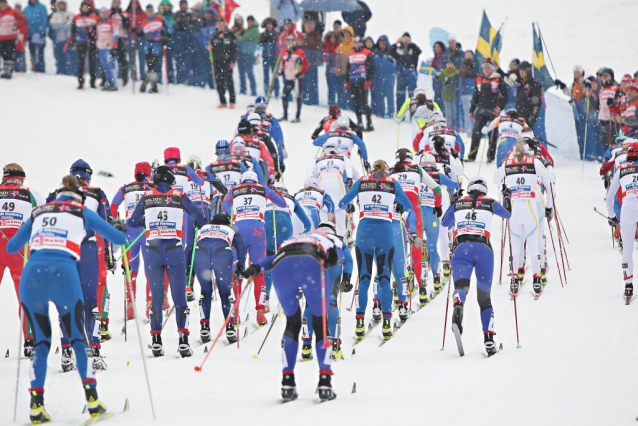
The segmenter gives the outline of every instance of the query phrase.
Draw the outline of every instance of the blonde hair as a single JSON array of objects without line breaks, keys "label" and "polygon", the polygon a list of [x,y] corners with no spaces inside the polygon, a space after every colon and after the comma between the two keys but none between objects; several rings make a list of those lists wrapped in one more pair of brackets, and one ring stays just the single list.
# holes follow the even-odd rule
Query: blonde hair
[{"label": "blonde hair", "polygon": [[71,175],[68,175],[63,177],[62,184],[64,190],[69,191],[75,191],[79,189],[80,185],[79,181],[78,180],[75,176]]},{"label": "blonde hair", "polygon": [[24,172],[23,168],[18,164],[16,163],[9,163],[3,167],[3,172],[12,171],[17,171]]},{"label": "blonde hair", "polygon": [[381,160],[376,160],[373,164],[373,165],[372,169],[370,173],[374,175],[378,175],[382,173],[386,174],[387,175],[389,171],[389,167],[387,163],[383,160],[379,159]]},{"label": "blonde hair", "polygon": [[514,149],[514,155],[517,162],[519,163],[523,162],[526,155],[528,151],[526,148],[527,148],[527,144],[525,142],[519,141],[515,144]]}]

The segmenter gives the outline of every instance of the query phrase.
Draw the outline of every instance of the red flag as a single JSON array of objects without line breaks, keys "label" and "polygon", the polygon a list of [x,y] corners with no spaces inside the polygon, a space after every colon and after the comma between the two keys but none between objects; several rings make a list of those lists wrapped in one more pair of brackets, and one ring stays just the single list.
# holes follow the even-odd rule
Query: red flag
[{"label": "red flag", "polygon": [[236,8],[240,6],[241,5],[237,4],[234,0],[226,0],[224,3],[224,17],[226,22],[229,23],[233,12]]}]

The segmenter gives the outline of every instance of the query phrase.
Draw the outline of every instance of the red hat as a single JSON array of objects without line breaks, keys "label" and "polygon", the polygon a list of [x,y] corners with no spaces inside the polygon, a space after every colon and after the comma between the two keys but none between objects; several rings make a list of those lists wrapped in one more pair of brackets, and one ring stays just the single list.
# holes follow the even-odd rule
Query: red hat
[{"label": "red hat", "polygon": [[152,172],[152,170],[151,165],[147,162],[140,162],[135,165],[135,168],[134,175],[143,174],[147,176],[151,176]]},{"label": "red hat", "polygon": [[621,82],[625,82],[630,83],[632,82],[632,76],[629,74],[625,74],[622,78]]},{"label": "red hat", "polygon": [[638,77],[634,77],[632,81],[629,82],[627,89],[631,89],[635,91],[638,91]]},{"label": "red hat", "polygon": [[170,160],[175,160],[179,162],[181,160],[181,156],[179,148],[175,147],[170,147],[165,149],[164,154],[164,159],[166,163]]}]

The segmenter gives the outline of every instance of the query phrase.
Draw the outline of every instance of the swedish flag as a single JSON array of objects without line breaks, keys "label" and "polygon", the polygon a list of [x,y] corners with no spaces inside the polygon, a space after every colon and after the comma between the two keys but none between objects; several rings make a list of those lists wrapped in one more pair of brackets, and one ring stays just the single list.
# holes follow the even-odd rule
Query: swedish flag
[{"label": "swedish flag", "polygon": [[479,64],[482,64],[487,58],[491,58],[500,67],[500,51],[502,43],[502,39],[500,31],[492,27],[485,11],[483,11],[482,21],[476,49],[476,58]]},{"label": "swedish flag", "polygon": [[439,71],[438,71],[431,66],[426,63],[426,61],[422,61],[419,68],[419,72],[420,74],[429,75],[435,76],[439,74]]},{"label": "swedish flag", "polygon": [[532,24],[533,28],[533,78],[540,82],[542,86],[545,90],[554,85],[554,81],[550,75],[544,58],[542,42],[539,27],[537,32],[534,24]]}]

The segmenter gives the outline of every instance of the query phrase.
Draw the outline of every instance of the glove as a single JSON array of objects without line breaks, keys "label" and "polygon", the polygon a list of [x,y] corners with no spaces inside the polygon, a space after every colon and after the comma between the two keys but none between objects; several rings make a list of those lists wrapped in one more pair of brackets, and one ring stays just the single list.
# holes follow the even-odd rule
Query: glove
[{"label": "glove", "polygon": [[298,79],[301,79],[305,76],[301,73],[299,71],[296,75],[297,80]]},{"label": "glove", "polygon": [[109,250],[105,250],[105,261],[107,269],[113,273],[115,273],[116,269],[116,264],[114,260],[109,252]]},{"label": "glove", "polygon": [[242,274],[244,278],[249,279],[259,274],[261,270],[260,266],[255,264],[253,264],[244,271],[242,271]]},{"label": "glove", "polygon": [[350,292],[353,288],[353,286],[350,282],[351,278],[351,274],[344,273],[343,276],[342,280],[340,284],[340,288],[342,292],[346,293]]},{"label": "glove", "polygon": [[552,208],[545,208],[545,217],[547,218],[548,222],[552,220],[552,216],[553,210]]},{"label": "glove", "polygon": [[366,81],[364,84],[364,89],[366,89],[366,90],[370,88],[372,84],[372,82],[370,81]]},{"label": "glove", "polygon": [[614,104],[614,99],[612,98],[608,99],[607,100],[607,106],[613,106]]},{"label": "glove", "polygon": [[350,90],[350,86],[348,82],[344,82],[344,89],[345,91],[349,91]]},{"label": "glove", "polygon": [[236,274],[241,275],[243,276],[244,272],[243,266],[238,262],[236,268]]},{"label": "glove", "polygon": [[346,213],[351,214],[355,212],[355,208],[353,204],[351,203],[349,203],[345,209]]},{"label": "glove", "polygon": [[324,260],[324,268],[328,268],[337,264],[339,260],[336,247],[332,247],[326,251],[326,256]]},{"label": "glove", "polygon": [[279,171],[275,171],[273,175],[273,176],[276,182],[277,181],[281,179],[281,172]]},{"label": "glove", "polygon": [[349,178],[348,178],[346,182],[346,186],[348,189],[352,187],[353,183],[353,179]]},{"label": "glove", "polygon": [[117,49],[115,46],[112,50],[111,48],[111,53],[112,57],[116,57],[117,55]]},{"label": "glove", "polygon": [[125,232],[127,231],[127,228],[124,220],[122,219],[114,219],[112,223],[112,226],[116,229],[120,231]]},{"label": "glove", "polygon": [[423,246],[423,241],[422,239],[418,237],[416,233],[411,233],[410,236],[410,240],[413,245],[418,248],[422,248]]},{"label": "glove", "polygon": [[511,212],[511,190],[504,185],[503,184],[501,192],[503,199],[503,206],[506,210]]},{"label": "glove", "polygon": [[605,190],[606,189],[608,189],[611,183],[611,178],[608,176],[610,175],[604,175],[602,178]]},{"label": "glove", "polygon": [[443,214],[442,208],[440,207],[434,207],[433,209],[433,213],[435,216],[436,217],[441,217]]},{"label": "glove", "polygon": [[402,215],[404,212],[404,208],[402,204],[398,202],[393,203],[394,209],[399,215]]},{"label": "glove", "polygon": [[554,84],[562,90],[564,90],[566,88],[566,84],[561,81],[562,80],[556,79],[554,80]]},{"label": "glove", "polygon": [[464,190],[463,189],[459,189],[453,194],[452,199],[452,203],[456,202],[459,199],[463,197]]},{"label": "glove", "polygon": [[366,160],[365,160],[363,164],[364,166],[364,170],[367,172],[365,173],[370,173],[371,167],[370,163]]},{"label": "glove", "polygon": [[608,218],[608,223],[612,228],[616,228],[616,227],[618,224],[618,219],[615,217],[611,218]]}]

